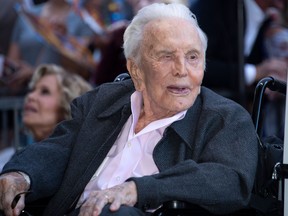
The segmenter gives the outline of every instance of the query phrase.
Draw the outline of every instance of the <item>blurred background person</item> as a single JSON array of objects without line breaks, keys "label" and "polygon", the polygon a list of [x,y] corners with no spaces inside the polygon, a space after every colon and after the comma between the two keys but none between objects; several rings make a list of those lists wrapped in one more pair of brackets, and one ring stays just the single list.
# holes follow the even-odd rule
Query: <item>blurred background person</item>
[{"label": "blurred background person", "polygon": [[202,0],[198,0],[190,6],[191,11],[196,14],[200,26],[208,36],[207,65],[203,81],[203,85],[211,88],[223,95],[232,99],[240,103],[248,109],[253,96],[253,91],[256,83],[262,78],[266,76],[272,76],[276,75],[282,79],[286,79],[287,62],[280,58],[268,58],[264,50],[264,38],[265,32],[270,23],[270,19],[266,13],[269,8],[274,6],[278,6],[280,0]]},{"label": "blurred background person", "polygon": [[[6,92],[3,92],[4,95],[25,95],[27,88],[27,84],[31,77],[33,72],[38,65],[44,63],[52,63],[60,65],[71,71],[81,74],[84,69],[82,68],[77,68],[72,60],[67,58],[60,52],[61,48],[57,50],[54,46],[47,42],[43,36],[38,33],[25,16],[21,7],[18,6],[19,16],[15,24],[12,37],[7,56],[10,64],[14,67],[15,71],[9,78],[8,87]],[[44,21],[49,24],[49,28],[44,29],[49,33],[52,32],[64,41],[58,43],[64,45],[68,42],[63,39],[67,36],[73,36],[84,44],[88,37],[94,33],[73,10],[71,5],[65,0],[50,0],[48,1],[29,8],[29,13],[33,14],[36,18],[36,22]],[[79,51],[77,50],[71,50],[71,53]]]},{"label": "blurred background person", "polygon": [[[255,87],[258,81],[267,76],[271,76],[286,82],[286,75],[288,66],[288,62],[278,55],[268,55],[265,45],[268,30],[271,26],[272,19],[270,11],[271,7],[278,8],[283,8],[284,0],[210,0],[198,0],[190,5],[190,10],[195,13],[200,26],[208,37],[208,42],[206,70],[204,76],[203,85],[213,89],[224,96],[234,100],[244,106],[247,110],[251,112],[252,105]],[[276,119],[269,113],[270,117],[275,119],[273,124],[262,122],[271,128],[266,130],[264,135],[267,136],[274,134],[275,130],[271,130],[272,127],[278,127],[279,123],[278,118]]]},{"label": "blurred background person", "polygon": [[4,0],[0,0],[0,6],[1,4],[0,11],[0,54],[6,55],[8,53],[8,49],[10,42],[10,41],[12,34],[14,24],[17,18],[17,13],[14,8],[14,6],[16,2],[20,2],[20,0],[8,0],[10,1]]},{"label": "blurred background person", "polygon": [[[57,124],[61,121],[66,120],[71,118],[70,113],[70,102],[75,98],[92,89],[92,86],[85,80],[77,74],[70,73],[58,65],[52,64],[43,64],[38,66],[34,73],[29,85],[30,92],[26,95],[23,110],[23,115],[22,120],[26,133],[28,132],[22,141],[20,148],[24,147],[34,141],[39,141],[49,136]],[[0,171],[7,160],[15,153],[15,148],[12,146],[2,151],[0,155]]]},{"label": "blurred background person", "polygon": [[[267,57],[270,58],[281,58],[288,62],[288,22],[287,17],[285,17],[286,12],[287,14],[288,1],[286,1],[282,0],[282,1],[284,5],[281,7],[276,8],[274,7],[270,8],[267,12],[271,18],[271,22],[267,29],[265,33],[264,44],[265,52],[267,53]],[[275,76],[277,76],[276,73]]]}]

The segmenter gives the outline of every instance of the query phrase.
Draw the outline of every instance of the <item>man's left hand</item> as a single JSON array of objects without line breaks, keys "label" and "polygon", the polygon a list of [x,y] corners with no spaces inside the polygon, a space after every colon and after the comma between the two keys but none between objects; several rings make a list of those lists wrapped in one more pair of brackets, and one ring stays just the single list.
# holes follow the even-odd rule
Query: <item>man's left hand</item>
[{"label": "man's left hand", "polygon": [[89,196],[85,202],[81,207],[79,216],[91,215],[96,216],[100,215],[104,206],[109,203],[111,203],[110,208],[111,211],[117,211],[120,207],[122,205],[133,206],[136,204],[137,200],[137,191],[135,183],[132,181],[128,181],[130,182],[124,182],[124,183],[105,190],[99,191],[95,191],[91,192]]}]

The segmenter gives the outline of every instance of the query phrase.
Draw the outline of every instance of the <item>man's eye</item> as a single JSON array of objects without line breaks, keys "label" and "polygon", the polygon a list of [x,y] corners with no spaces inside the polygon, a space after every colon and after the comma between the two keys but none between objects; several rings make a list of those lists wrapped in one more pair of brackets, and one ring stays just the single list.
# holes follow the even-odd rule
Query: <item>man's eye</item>
[{"label": "man's eye", "polygon": [[164,60],[168,60],[172,59],[172,55],[164,55],[160,58]]},{"label": "man's eye", "polygon": [[198,57],[194,54],[190,55],[188,55],[188,59],[190,60],[194,60]]}]

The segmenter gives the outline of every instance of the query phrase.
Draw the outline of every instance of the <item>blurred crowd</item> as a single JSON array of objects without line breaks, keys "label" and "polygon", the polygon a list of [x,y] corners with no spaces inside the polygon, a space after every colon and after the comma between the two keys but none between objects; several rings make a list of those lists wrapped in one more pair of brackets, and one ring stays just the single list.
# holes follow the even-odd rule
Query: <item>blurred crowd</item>
[{"label": "blurred crowd", "polygon": [[[272,76],[281,80],[286,81],[288,58],[288,11],[287,0],[172,0],[44,0],[40,1],[32,0],[0,0],[0,96],[26,96],[26,101],[39,100],[31,96],[33,91],[38,91],[38,82],[34,76],[42,68],[58,67],[59,74],[72,74],[76,76],[75,81],[80,86],[82,82],[91,87],[73,95],[75,97],[102,83],[113,81],[117,75],[127,72],[126,63],[122,49],[123,37],[124,30],[135,13],[144,6],[156,2],[177,2],[187,5],[196,15],[200,26],[208,36],[207,62],[203,85],[211,88],[221,94],[238,102],[251,112],[251,102],[255,85],[259,80],[266,76]],[[284,98],[268,92],[266,106],[269,112],[266,133],[278,133],[284,121]],[[40,98],[53,92],[50,87],[57,82],[53,77],[47,78],[38,78],[43,83],[49,84],[48,87],[40,87]],[[44,117],[39,115],[43,127],[48,127],[48,135],[51,130],[63,117],[47,124]],[[26,105],[27,111],[36,112],[38,108],[33,105]],[[57,87],[60,93],[64,83]],[[239,14],[243,15],[243,20],[239,19]],[[24,121],[29,121],[27,116],[25,115]],[[69,93],[74,91],[68,88]]]},{"label": "blurred crowd", "polygon": [[[0,52],[1,56],[0,63],[3,69],[0,72],[1,84],[0,94],[5,95],[25,95],[27,89],[27,85],[36,67],[41,64],[46,63],[51,63],[59,65],[73,73],[78,74],[95,86],[105,82],[112,81],[117,75],[126,71],[126,63],[123,57],[122,48],[122,36],[128,22],[141,7],[154,2],[160,2],[164,0],[143,0],[139,1],[129,0],[50,0],[43,1],[19,0],[7,1],[1,0],[0,23]],[[187,4],[188,1],[165,0],[167,2],[182,2]]]}]

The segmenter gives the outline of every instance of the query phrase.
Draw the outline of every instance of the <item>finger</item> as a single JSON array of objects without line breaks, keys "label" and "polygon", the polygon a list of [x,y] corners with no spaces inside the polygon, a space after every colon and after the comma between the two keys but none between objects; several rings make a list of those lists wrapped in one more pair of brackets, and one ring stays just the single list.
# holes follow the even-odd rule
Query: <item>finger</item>
[{"label": "finger", "polygon": [[123,204],[121,199],[119,198],[115,198],[112,203],[111,202],[110,209],[111,211],[115,211],[119,210],[119,209],[121,205],[122,204]]},{"label": "finger", "polygon": [[108,198],[104,196],[105,197],[100,197],[96,199],[96,202],[93,209],[92,215],[100,215],[105,205],[109,203],[109,198]]},{"label": "finger", "polygon": [[1,200],[1,204],[0,206],[3,211],[4,209],[5,215],[11,215],[12,213],[12,211],[11,204],[16,194],[14,192],[10,191],[9,192],[5,191],[7,192],[2,193]]},{"label": "finger", "polygon": [[98,197],[96,196],[92,196],[91,198],[90,196],[82,206],[80,210],[80,212],[79,216],[83,216],[94,215],[96,216],[101,214],[103,208],[108,202],[109,201],[105,198]]},{"label": "finger", "polygon": [[86,202],[82,205],[80,209],[79,216],[88,216],[89,214],[90,211],[90,215],[91,214],[93,207],[92,209],[92,204],[90,200],[86,200]]},{"label": "finger", "polygon": [[20,198],[17,203],[14,209],[13,210],[14,213],[16,213],[16,215],[20,214],[20,212],[24,209],[25,205],[25,196],[23,193],[20,197]]}]

